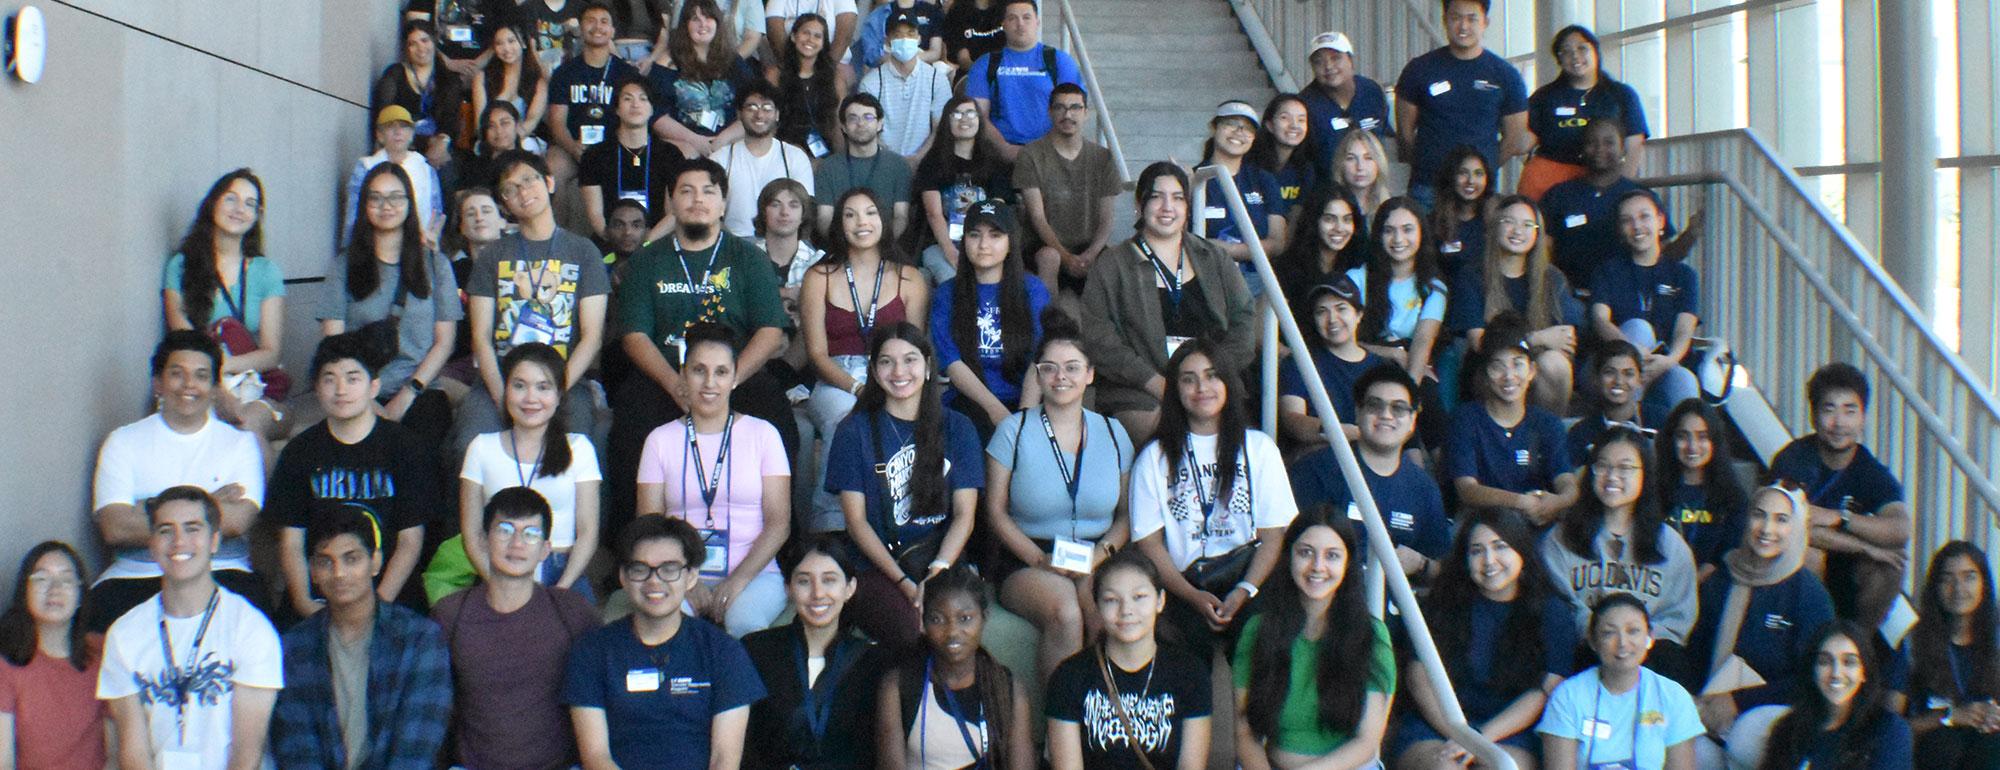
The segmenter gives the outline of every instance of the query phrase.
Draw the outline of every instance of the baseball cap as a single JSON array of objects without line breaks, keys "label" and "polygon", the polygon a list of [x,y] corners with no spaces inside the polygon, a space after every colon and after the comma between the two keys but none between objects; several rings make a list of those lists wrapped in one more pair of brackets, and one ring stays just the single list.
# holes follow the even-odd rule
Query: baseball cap
[{"label": "baseball cap", "polygon": [[1361,292],[1351,279],[1341,274],[1328,283],[1315,286],[1307,293],[1307,306],[1315,305],[1322,296],[1330,295],[1349,304],[1358,311],[1362,311],[1365,304]]},{"label": "baseball cap", "polygon": [[1229,117],[1240,117],[1246,119],[1254,126],[1260,126],[1260,117],[1256,110],[1249,104],[1240,100],[1229,100],[1218,105],[1211,121]]},{"label": "baseball cap", "polygon": [[1354,55],[1354,49],[1348,37],[1343,33],[1336,31],[1329,31],[1318,34],[1313,38],[1309,55],[1316,53],[1321,50],[1332,50],[1350,55]]},{"label": "baseball cap", "polygon": [[411,124],[415,123],[410,113],[405,107],[398,105],[389,105],[380,110],[376,116],[375,125],[380,126],[401,122]]},{"label": "baseball cap", "polygon": [[963,223],[965,232],[978,225],[986,224],[1002,232],[1012,235],[1015,231],[1015,218],[1010,206],[1000,199],[986,199],[975,204],[967,210]]}]

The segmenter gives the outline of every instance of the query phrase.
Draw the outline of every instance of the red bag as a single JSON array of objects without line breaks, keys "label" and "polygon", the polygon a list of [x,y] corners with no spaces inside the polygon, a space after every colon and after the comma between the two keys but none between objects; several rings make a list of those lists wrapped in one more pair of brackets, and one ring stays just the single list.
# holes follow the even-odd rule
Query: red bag
[{"label": "red bag", "polygon": [[[259,347],[255,337],[243,322],[232,316],[226,316],[208,326],[205,333],[217,342],[232,356],[238,356],[257,351]],[[281,402],[285,400],[292,385],[291,377],[281,368],[274,367],[259,373],[264,383],[264,398],[273,402]]]}]

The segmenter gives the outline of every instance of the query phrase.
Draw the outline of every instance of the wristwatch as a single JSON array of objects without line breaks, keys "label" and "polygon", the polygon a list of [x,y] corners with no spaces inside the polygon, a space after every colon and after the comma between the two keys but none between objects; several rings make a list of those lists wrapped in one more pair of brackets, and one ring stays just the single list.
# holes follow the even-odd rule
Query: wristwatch
[{"label": "wristwatch", "polygon": [[413,376],[406,381],[406,388],[412,390],[414,395],[420,395],[427,390],[427,384]]},{"label": "wristwatch", "polygon": [[1843,508],[1839,515],[1839,520],[1835,527],[1836,530],[1844,532],[1848,530],[1852,519],[1852,512]]}]

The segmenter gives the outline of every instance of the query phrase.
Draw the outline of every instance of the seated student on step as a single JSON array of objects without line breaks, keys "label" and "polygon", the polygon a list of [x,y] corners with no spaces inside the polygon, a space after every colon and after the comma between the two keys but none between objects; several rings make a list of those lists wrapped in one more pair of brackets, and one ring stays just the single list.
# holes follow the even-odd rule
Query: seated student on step
[{"label": "seated student on step", "polygon": [[1104,640],[1064,660],[1048,681],[1045,710],[1051,767],[1060,770],[1112,767],[1148,766],[1160,770],[1196,770],[1207,766],[1212,734],[1211,687],[1207,663],[1177,647],[1160,645],[1155,628],[1168,597],[1153,562],[1137,551],[1127,550],[1111,555],[1093,571],[1094,596],[1088,610],[1104,632]]},{"label": "seated student on step", "polygon": [[[1433,476],[1407,453],[1418,417],[1417,389],[1406,373],[1394,366],[1380,366],[1361,374],[1352,387],[1349,397],[1359,404],[1356,414],[1357,434],[1352,446],[1369,491],[1396,546],[1397,559],[1412,583],[1422,583],[1437,575],[1451,539],[1452,521],[1445,509],[1441,492]],[[1335,458],[1333,447],[1325,446],[1295,461],[1289,470],[1294,494],[1302,511],[1326,503],[1356,521],[1360,512],[1352,507],[1355,498]],[[1363,540],[1358,557],[1366,555],[1366,544]]]},{"label": "seated student on step", "polygon": [[1686,670],[1702,664],[1686,660],[1685,646],[1697,617],[1697,586],[1692,554],[1676,530],[1666,524],[1658,497],[1650,494],[1645,439],[1635,431],[1622,427],[1612,429],[1595,445],[1581,472],[1580,486],[1588,490],[1541,542],[1538,552],[1555,583],[1556,594],[1569,601],[1578,630],[1587,630],[1586,619],[1601,598],[1614,593],[1632,594],[1645,603],[1650,628],[1658,643],[1653,648],[1653,667],[1667,676],[1684,679]]},{"label": "seated student on step", "polygon": [[1258,114],[1249,103],[1239,100],[1229,100],[1218,105],[1209,124],[1210,133],[1203,146],[1201,166],[1213,166],[1231,178],[1241,198],[1254,231],[1241,232],[1227,207],[1221,181],[1213,178],[1205,184],[1204,208],[1200,215],[1206,236],[1217,243],[1243,273],[1253,297],[1263,295],[1263,284],[1250,261],[1249,240],[1259,241],[1268,256],[1278,254],[1287,242],[1289,208],[1283,200],[1276,176],[1258,164],[1245,162],[1260,127]]},{"label": "seated student on step", "polygon": [[910,186],[923,208],[920,213],[927,229],[919,231],[918,242],[924,244],[920,265],[935,285],[953,277],[960,268],[960,248],[967,214],[975,203],[1012,197],[1011,166],[1002,158],[993,140],[985,135],[986,120],[969,97],[952,97],[941,109],[928,151],[917,162]]},{"label": "seated student on step", "polygon": [[1920,767],[1954,770],[2000,766],[2000,694],[2000,604],[1996,604],[1991,562],[1984,551],[1964,540],[1945,544],[1932,558],[1919,601],[1919,620],[1903,642],[1913,663],[1908,711]]},{"label": "seated student on step", "polygon": [[453,682],[446,644],[437,625],[415,610],[379,599],[374,577],[383,570],[380,538],[385,530],[366,506],[347,502],[312,524],[305,540],[313,586],[325,600],[324,610],[292,627],[283,635],[285,688],[279,693],[272,730],[272,751],[280,767],[427,767],[434,763],[445,738],[452,707]]},{"label": "seated student on step", "polygon": [[901,238],[909,223],[911,167],[906,158],[890,150],[881,143],[884,107],[875,96],[858,92],[841,99],[836,116],[842,141],[840,150],[819,159],[815,166],[817,213],[817,231],[825,233],[833,226],[834,202],[846,191],[859,187],[870,189],[884,203],[885,237]]},{"label": "seated student on step", "polygon": [[1533,138],[1528,130],[1527,89],[1520,73],[1513,65],[1483,45],[1483,37],[1488,28],[1491,0],[1442,0],[1442,15],[1447,44],[1412,59],[1403,69],[1393,90],[1397,95],[1395,123],[1402,151],[1398,154],[1411,166],[1409,194],[1429,207],[1441,192],[1432,186],[1453,148],[1471,144],[1495,168],[1531,149]]},{"label": "seated student on step", "polygon": [[1133,196],[1138,212],[1133,238],[1110,249],[1092,265],[1081,306],[1085,346],[1100,376],[1096,394],[1098,410],[1119,419],[1138,443],[1150,439],[1161,416],[1161,401],[1172,398],[1174,385],[1168,360],[1184,343],[1201,336],[1217,339],[1215,369],[1235,372],[1252,361],[1254,352],[1254,307],[1241,274],[1216,243],[1186,232],[1190,204],[1188,176],[1178,166],[1164,161],[1149,166],[1141,173]]},{"label": "seated student on step", "polygon": [[791,467],[777,429],[762,419],[733,411],[729,398],[736,383],[737,344],[725,327],[704,323],[688,331],[688,358],[682,369],[683,399],[689,414],[655,429],[645,443],[638,474],[638,512],[642,515],[667,515],[695,526],[706,551],[696,584],[686,594],[693,613],[724,626],[735,637],[768,627],[784,610],[784,581],[772,560],[791,532]]},{"label": "seated student on step", "polygon": [[289,436],[289,427],[283,424],[279,407],[288,395],[291,378],[281,370],[285,293],[284,273],[276,260],[263,254],[263,185],[257,176],[247,168],[230,172],[216,181],[205,195],[188,230],[163,270],[161,290],[168,329],[199,329],[217,339],[226,351],[221,373],[231,386],[218,391],[217,414],[255,434],[273,440]]},{"label": "seated student on step", "polygon": [[1681,685],[1643,665],[1657,640],[1644,601],[1626,593],[1609,593],[1590,610],[1586,640],[1600,663],[1566,680],[1552,691],[1536,731],[1540,734],[1546,770],[1608,770],[1615,767],[1636,770],[1696,770],[1694,739],[1704,732],[1693,699]]},{"label": "seated student on step", "polygon": [[1902,485],[1860,440],[1866,427],[1870,390],[1868,379],[1852,365],[1836,361],[1819,368],[1806,383],[1815,433],[1793,440],[1771,460],[1772,476],[1802,485],[1812,506],[1809,544],[1825,555],[1824,577],[1839,615],[1872,627],[1880,624],[1903,586],[1906,561],[1904,550],[1911,536],[1912,521]]},{"label": "seated student on step", "polygon": [[1470,146],[1460,145],[1448,155],[1435,183],[1440,192],[1438,201],[1425,227],[1436,242],[1440,272],[1447,277],[1458,275],[1473,265],[1482,264],[1488,243],[1488,224],[1495,209],[1495,173],[1488,161]]},{"label": "seated student on step", "polygon": [[[1628,251],[1618,231],[1618,206],[1623,197],[1634,192],[1653,193],[1628,177],[1623,125],[1617,118],[1595,118],[1583,133],[1582,157],[1587,168],[1585,176],[1554,185],[1538,199],[1547,235],[1552,241],[1552,262],[1566,274],[1571,286],[1587,299],[1596,269],[1604,263],[1626,258]],[[1670,237],[1674,232],[1670,223],[1663,225]]]},{"label": "seated student on step", "polygon": [[[1347,276],[1334,276],[1330,282],[1313,287],[1306,293],[1306,309],[1312,320],[1311,332],[1320,344],[1312,349],[1312,361],[1346,438],[1352,441],[1360,435],[1355,386],[1362,376],[1387,363],[1385,359],[1367,350],[1358,343],[1358,329],[1364,316],[1361,292]],[[1312,407],[1300,362],[1295,362],[1281,369],[1279,416],[1284,436],[1295,445],[1306,448],[1325,446],[1321,418]]]},{"label": "seated student on step", "polygon": [[[1346,276],[1359,290],[1366,307],[1373,311],[1364,316],[1358,333],[1363,346],[1406,370],[1419,384],[1426,404],[1439,405],[1438,377],[1432,365],[1440,348],[1441,334],[1447,311],[1447,288],[1438,264],[1433,234],[1424,229],[1422,212],[1412,198],[1402,197],[1391,199],[1378,208],[1368,232],[1370,238],[1364,263],[1347,271]],[[1444,441],[1442,408],[1435,408],[1420,429],[1427,444],[1434,446]]]},{"label": "seated student on step", "polygon": [[1727,424],[1717,409],[1696,398],[1680,403],[1661,424],[1664,435],[1655,438],[1655,466],[1660,482],[1655,488],[1667,510],[1668,522],[1677,528],[1692,548],[1702,579],[1720,567],[1725,552],[1739,545],[1751,494],[1735,465]]},{"label": "seated student on step", "polygon": [[413,576],[423,549],[427,523],[450,521],[439,488],[436,446],[423,447],[405,426],[378,418],[374,408],[381,383],[359,334],[341,334],[322,339],[311,363],[313,392],[327,418],[291,439],[281,451],[267,489],[267,511],[284,525],[279,542],[288,605],[299,618],[310,616],[325,608],[324,596],[315,594],[310,568],[313,558],[306,541],[313,527],[353,505],[361,505],[373,515],[383,542],[369,544],[369,553],[379,555],[381,564],[375,583],[384,602],[407,598],[406,605],[419,606]]},{"label": "seated student on step", "polygon": [[1058,308],[1044,312],[1044,337],[1035,354],[1034,377],[1040,381],[1042,403],[1002,420],[986,447],[987,487],[984,524],[1003,549],[988,573],[999,588],[1001,604],[1034,624],[1039,632],[1038,675],[1045,681],[1055,666],[1103,629],[1092,612],[1091,569],[1130,542],[1124,497],[1135,448],[1120,423],[1081,405],[1096,372],[1081,349],[1076,323]]},{"label": "seated student on step", "polygon": [[1049,288],[1079,294],[1091,266],[1111,243],[1115,205],[1120,193],[1119,173],[1109,149],[1085,137],[1086,127],[1092,125],[1089,95],[1077,84],[1060,84],[1051,92],[1048,109],[1052,127],[1048,134],[1024,147],[1017,157],[1013,180],[1020,190],[1026,242],[1024,253],[1033,253],[1033,268]]},{"label": "seated student on step", "polygon": [[917,645],[918,609],[928,581],[961,560],[975,524],[978,490],[984,486],[984,467],[973,426],[965,416],[941,406],[934,357],[927,334],[907,322],[877,327],[870,345],[869,377],[854,408],[833,433],[823,489],[838,496],[848,534],[867,563],[859,578],[856,625],[891,651],[903,652]]},{"label": "seated student on step", "polygon": [[938,295],[932,305],[929,329],[951,387],[946,394],[949,405],[971,418],[985,440],[1019,408],[1036,404],[1042,397],[1039,380],[1029,373],[1029,357],[1042,333],[1041,318],[1050,301],[1049,291],[1039,278],[1027,272],[1021,251],[1022,235],[1015,223],[1014,210],[1002,200],[981,201],[968,210],[962,248],[965,270],[938,287]]},{"label": "seated student on step", "polygon": [[923,597],[923,649],[915,659],[891,670],[878,686],[875,729],[879,767],[885,770],[949,770],[974,766],[999,770],[1029,770],[1035,761],[1026,688],[981,645],[990,601],[988,584],[966,564],[948,568],[928,582]]},{"label": "seated student on step", "polygon": [[571,725],[560,696],[572,643],[601,624],[596,608],[572,590],[540,584],[537,577],[550,552],[546,539],[552,518],[547,502],[530,487],[512,487],[498,491],[486,505],[480,525],[490,568],[483,582],[445,597],[433,606],[431,616],[442,628],[449,649],[454,679],[453,735],[456,767],[574,767],[577,755]]},{"label": "seated student on step", "polygon": [[1565,447],[1572,462],[1581,462],[1599,438],[1614,426],[1632,427],[1647,438],[1649,454],[1662,424],[1658,411],[1644,408],[1644,389],[1641,372],[1644,357],[1637,348],[1622,340],[1611,340],[1598,345],[1594,357],[1595,384],[1586,413],[1567,429],[1565,436]]},{"label": "seated student on step", "polygon": [[[1310,118],[1305,100],[1297,94],[1277,94],[1265,106],[1254,143],[1246,158],[1250,163],[1273,174],[1279,185],[1279,203],[1274,207],[1292,217],[1294,209],[1322,184],[1317,174],[1321,167],[1316,146],[1308,140]],[[1293,229],[1302,226],[1301,222],[1293,221]]]},{"label": "seated student on step", "polygon": [[1511,508],[1523,511],[1540,527],[1553,522],[1579,497],[1573,461],[1568,457],[1560,419],[1555,414],[1527,402],[1532,382],[1538,376],[1526,338],[1525,325],[1515,315],[1491,322],[1467,368],[1480,395],[1477,400],[1462,404],[1452,416],[1451,441],[1444,449],[1443,477],[1451,479],[1461,506]]},{"label": "seated student on step", "polygon": [[793,623],[752,633],[742,641],[769,694],[751,707],[748,734],[759,739],[745,741],[744,767],[874,768],[874,710],[878,681],[890,662],[872,641],[841,621],[847,603],[855,597],[858,557],[839,533],[813,533],[794,538],[777,557],[788,597],[796,614]]},{"label": "seated student on step", "polygon": [[785,143],[803,148],[813,158],[825,157],[838,147],[838,104],[852,78],[851,72],[834,64],[838,54],[829,43],[828,20],[817,13],[803,13],[790,20],[787,35],[771,35],[772,41],[785,40],[789,44],[778,46],[777,61],[765,67],[765,81],[775,89],[779,112],[777,137]]},{"label": "seated student on step", "polygon": [[84,560],[69,544],[59,541],[43,541],[27,551],[16,574],[12,599],[0,620],[0,721],[8,726],[0,740],[0,760],[19,768],[105,767],[110,743],[106,741],[107,705],[94,697],[102,658],[103,637],[86,633],[81,611],[87,574]]},{"label": "seated student on step", "polygon": [[1519,313],[1527,324],[1538,375],[1530,392],[1536,403],[1553,412],[1566,413],[1572,393],[1573,371],[1585,307],[1576,299],[1564,274],[1552,265],[1546,224],[1531,201],[1511,194],[1497,200],[1487,230],[1479,236],[1485,241],[1484,255],[1451,278],[1449,286],[1451,301],[1447,309],[1446,331],[1463,335],[1471,347],[1477,347],[1489,322],[1504,312]]},{"label": "seated student on step", "polygon": [[1397,677],[1395,657],[1386,624],[1369,616],[1355,530],[1346,516],[1329,505],[1300,513],[1288,526],[1280,548],[1285,573],[1267,584],[1271,593],[1245,624],[1233,654],[1238,762],[1247,770],[1317,766],[1348,768],[1370,767],[1381,751]]},{"label": "seated student on step", "polygon": [[700,534],[686,520],[648,515],[635,520],[619,534],[619,579],[635,610],[626,619],[595,630],[578,640],[570,651],[563,693],[584,767],[737,767],[742,760],[751,704],[764,697],[765,689],[742,645],[717,626],[684,612],[684,597],[698,582],[706,551]]},{"label": "seated student on step", "polygon": [[1914,764],[1910,725],[1891,710],[1875,630],[1844,619],[1822,625],[1809,653],[1814,687],[1800,689],[1790,712],[1776,721],[1765,745],[1759,770],[1788,770],[1797,766],[1817,770],[1910,770]]},{"label": "seated student on step", "polygon": [[673,224],[666,218],[667,189],[685,156],[676,144],[655,137],[647,126],[656,113],[648,80],[635,74],[615,84],[613,108],[616,119],[607,140],[587,147],[580,162],[579,186],[586,217],[598,242],[608,240],[607,219],[612,202],[631,199],[644,206],[648,214],[645,242],[665,236]]},{"label": "seated student on step", "polygon": [[1042,137],[1051,129],[1045,107],[1055,86],[1064,83],[1082,84],[1083,78],[1076,62],[1069,54],[1041,43],[1042,26],[1037,0],[1000,0],[1004,46],[970,64],[963,85],[965,95],[976,100],[989,125],[988,137],[997,144],[1004,158],[1011,162],[1022,147]]},{"label": "seated student on step", "polygon": [[1528,198],[1538,200],[1555,185],[1587,176],[1584,136],[1590,127],[1606,120],[1619,123],[1624,172],[1637,175],[1649,132],[1644,108],[1636,89],[1613,78],[1603,67],[1599,39],[1588,28],[1572,24],[1555,33],[1548,51],[1559,68],[1555,76],[1528,96],[1528,123],[1537,147],[1521,169],[1519,191]]},{"label": "seated student on step", "polygon": [[1668,242],[1664,234],[1665,210],[1649,192],[1632,192],[1622,197],[1617,205],[1619,229],[1630,257],[1610,260],[1598,267],[1592,279],[1590,312],[1593,332],[1600,340],[1625,340],[1642,352],[1641,377],[1647,392],[1645,403],[1655,410],[1665,410],[1685,399],[1702,395],[1695,373],[1686,366],[1699,320],[1700,282],[1692,266],[1686,261],[1693,234]]},{"label": "seated student on step", "polygon": [[1297,208],[1294,235],[1283,252],[1272,257],[1288,302],[1296,313],[1302,330],[1311,325],[1313,307],[1306,296],[1312,288],[1331,284],[1350,269],[1363,265],[1367,248],[1366,219],[1353,192],[1337,184],[1326,184],[1308,190]]}]

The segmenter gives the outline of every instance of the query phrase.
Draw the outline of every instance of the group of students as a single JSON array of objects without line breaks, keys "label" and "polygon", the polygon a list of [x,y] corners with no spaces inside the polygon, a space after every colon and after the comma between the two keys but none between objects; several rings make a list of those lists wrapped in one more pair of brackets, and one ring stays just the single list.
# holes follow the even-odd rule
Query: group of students
[{"label": "group of students", "polygon": [[[161,278],[166,334],[150,363],[157,412],[108,436],[96,462],[93,520],[114,561],[93,577],[75,548],[52,541],[29,551],[0,629],[0,745],[19,767],[315,767],[1203,767],[1225,746],[1242,767],[1461,768],[1475,763],[1393,623],[1369,616],[1357,507],[1327,439],[1351,441],[1404,573],[1417,585],[1465,718],[1523,766],[1661,768],[1987,768],[2000,763],[2000,650],[1989,558],[1965,542],[1934,555],[1908,632],[1883,624],[1902,585],[1911,518],[1898,482],[1861,442],[1870,384],[1846,363],[1822,367],[1807,388],[1814,430],[1772,459],[1767,487],[1746,486],[1729,427],[1689,372],[1700,287],[1659,198],[1630,181],[1646,128],[1635,96],[1599,69],[1590,31],[1566,28],[1553,43],[1564,72],[1529,98],[1510,67],[1480,47],[1484,2],[1443,1],[1449,45],[1410,63],[1393,116],[1340,33],[1315,38],[1306,93],[1218,106],[1204,160],[1236,178],[1256,233],[1192,204],[1191,176],[1167,162],[1139,174],[1132,238],[1109,241],[1117,172],[1081,134],[1089,104],[1065,55],[1039,47],[1031,1],[886,2],[863,18],[848,2],[618,3],[416,2],[400,61],[377,88],[377,152],[350,182],[354,213],[315,311],[323,332],[299,396],[282,361],[285,279],[262,245],[263,187],[247,169],[214,182]],[[1277,434],[1250,428],[1257,280],[1248,241],[1268,252],[1314,349],[1283,366]],[[995,603],[1036,627],[1033,671],[1011,670],[982,646]],[[908,131],[919,67],[948,59],[969,96],[928,98],[935,132]],[[468,78],[480,138],[454,148],[453,79]],[[913,139],[940,186],[883,177]],[[1410,196],[1389,197],[1384,137],[1412,160]],[[560,226],[556,202],[579,181],[590,237]],[[1519,194],[1497,196],[1496,166],[1533,147]],[[259,518],[277,521],[274,565],[251,565]],[[775,61],[768,82],[751,76],[744,55]],[[1316,376],[1335,413],[1311,408]]]}]

